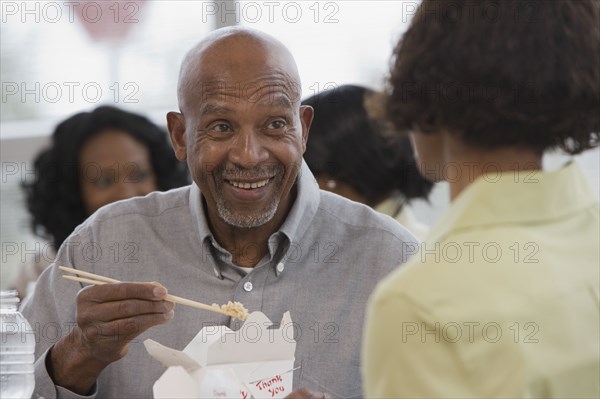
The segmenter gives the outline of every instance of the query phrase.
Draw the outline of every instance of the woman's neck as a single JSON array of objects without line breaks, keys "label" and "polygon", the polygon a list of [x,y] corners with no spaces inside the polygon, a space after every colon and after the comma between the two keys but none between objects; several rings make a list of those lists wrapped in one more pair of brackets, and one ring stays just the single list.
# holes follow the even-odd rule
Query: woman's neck
[{"label": "woman's neck", "polygon": [[447,147],[444,179],[449,182],[450,190],[450,198],[452,202],[465,188],[476,180],[481,176],[488,175],[494,179],[498,179],[498,174],[507,173],[507,172],[514,173],[519,171],[536,170],[542,170],[542,154],[532,150],[521,148],[505,148],[493,150],[484,150],[467,146],[462,143],[458,140],[450,140],[451,144]]}]

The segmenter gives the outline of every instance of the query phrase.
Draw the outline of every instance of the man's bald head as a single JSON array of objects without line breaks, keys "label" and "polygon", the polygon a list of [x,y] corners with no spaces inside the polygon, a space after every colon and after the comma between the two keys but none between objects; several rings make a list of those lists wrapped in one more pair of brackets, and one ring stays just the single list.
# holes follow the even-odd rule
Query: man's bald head
[{"label": "man's bald head", "polygon": [[300,102],[300,80],[296,64],[292,55],[282,43],[273,37],[262,32],[250,29],[238,27],[220,29],[212,32],[204,39],[188,52],[182,63],[178,85],[178,96],[179,106],[184,114],[192,99],[203,99],[209,92],[213,92],[217,86],[226,87],[230,91],[239,90],[242,97],[245,93],[244,87],[259,85],[272,86],[273,80],[283,82],[294,102]]}]

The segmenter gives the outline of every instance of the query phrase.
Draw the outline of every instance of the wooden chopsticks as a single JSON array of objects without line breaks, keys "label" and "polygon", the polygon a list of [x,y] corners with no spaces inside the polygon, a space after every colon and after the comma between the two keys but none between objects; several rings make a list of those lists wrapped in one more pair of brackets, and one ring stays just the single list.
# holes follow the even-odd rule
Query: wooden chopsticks
[{"label": "wooden chopsticks", "polygon": [[[58,268],[64,272],[82,276],[82,277],[67,275],[63,275],[62,277],[69,280],[95,285],[102,285],[110,283],[120,283],[121,281],[87,272],[63,266],[58,266]],[[239,314],[233,312],[229,312],[225,309],[198,302],[184,298],[169,294],[166,294],[165,300],[180,304],[218,313],[233,317],[239,318]]]}]

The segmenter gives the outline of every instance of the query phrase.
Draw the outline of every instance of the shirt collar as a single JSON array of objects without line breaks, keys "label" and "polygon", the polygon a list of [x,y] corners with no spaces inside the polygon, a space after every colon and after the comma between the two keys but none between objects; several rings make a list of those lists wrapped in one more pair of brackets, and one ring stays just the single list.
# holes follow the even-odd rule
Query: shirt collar
[{"label": "shirt collar", "polygon": [[208,221],[207,223],[204,202],[199,188],[194,181],[191,186],[189,202],[190,206],[190,209],[194,223],[193,223],[201,242],[204,242],[208,239],[213,240],[213,236],[208,226]]},{"label": "shirt collar", "polygon": [[[301,165],[300,171],[295,184],[296,190],[296,198],[284,222],[278,231],[273,233],[268,239],[269,250],[271,258],[279,253],[284,257],[282,253],[290,248],[283,248],[284,245],[298,241],[304,234],[310,225],[318,209],[320,198],[320,191],[315,179],[304,160]],[[223,250],[216,241],[210,229],[206,218],[205,207],[201,192],[195,182],[192,183],[189,198],[189,204],[194,227],[202,245],[210,245],[220,250]],[[276,274],[280,273],[276,270]]]},{"label": "shirt collar", "polygon": [[597,204],[597,201],[579,167],[573,161],[557,171],[548,172],[540,171],[508,171],[497,177],[480,177],[460,193],[431,232],[426,241],[434,242],[443,240],[448,234],[460,230],[488,226],[542,223],[549,220],[560,218]]},{"label": "shirt collar", "polygon": [[279,231],[284,234],[290,242],[297,242],[304,234],[311,224],[313,218],[317,212],[320,200],[320,191],[315,178],[303,159],[297,182],[297,193],[295,201],[287,217]]}]

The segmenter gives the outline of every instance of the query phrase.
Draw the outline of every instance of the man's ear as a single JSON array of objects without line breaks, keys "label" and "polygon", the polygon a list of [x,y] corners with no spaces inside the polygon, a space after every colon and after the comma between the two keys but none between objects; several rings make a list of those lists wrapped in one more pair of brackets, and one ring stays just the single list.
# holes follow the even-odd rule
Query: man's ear
[{"label": "man's ear", "polygon": [[175,152],[176,157],[181,161],[185,161],[187,158],[187,151],[185,129],[185,122],[184,115],[178,112],[167,112],[167,125],[169,132],[171,140],[172,145]]},{"label": "man's ear", "polygon": [[304,153],[306,149],[306,145],[309,133],[310,127],[312,123],[314,114],[314,109],[310,106],[304,105],[300,107],[300,117],[302,129],[303,153]]}]

